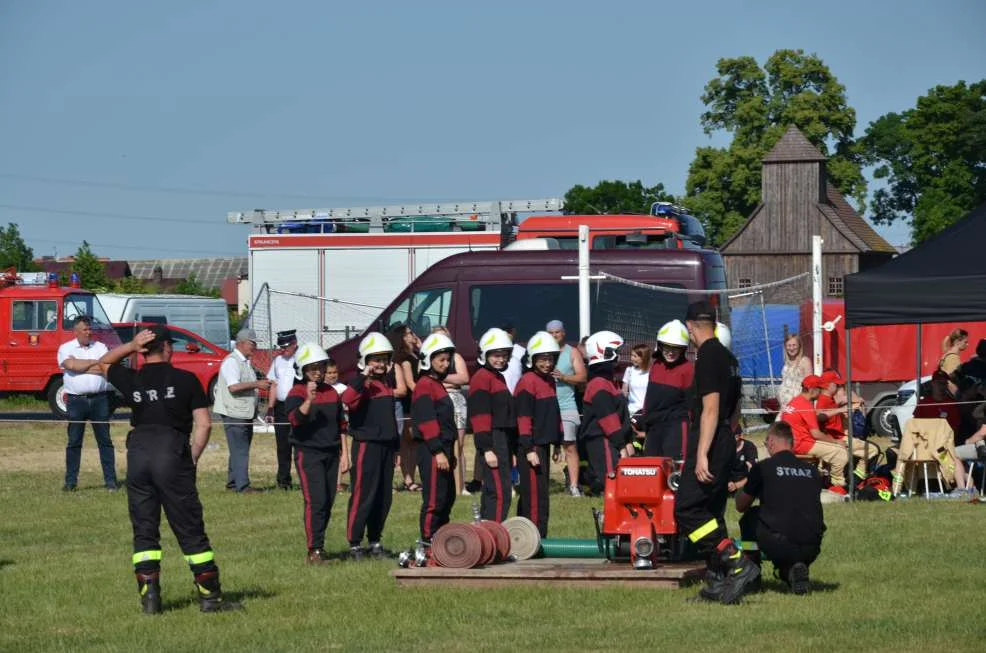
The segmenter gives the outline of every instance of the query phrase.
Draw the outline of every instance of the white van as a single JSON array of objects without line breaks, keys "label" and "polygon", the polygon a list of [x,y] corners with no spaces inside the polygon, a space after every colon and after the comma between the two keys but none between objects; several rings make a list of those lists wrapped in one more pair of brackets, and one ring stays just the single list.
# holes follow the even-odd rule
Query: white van
[{"label": "white van", "polygon": [[207,341],[226,347],[230,339],[228,308],[225,301],[220,298],[170,294],[158,294],[152,295],[132,294],[100,293],[98,297],[112,323],[147,322],[158,322],[182,327],[202,337]]}]

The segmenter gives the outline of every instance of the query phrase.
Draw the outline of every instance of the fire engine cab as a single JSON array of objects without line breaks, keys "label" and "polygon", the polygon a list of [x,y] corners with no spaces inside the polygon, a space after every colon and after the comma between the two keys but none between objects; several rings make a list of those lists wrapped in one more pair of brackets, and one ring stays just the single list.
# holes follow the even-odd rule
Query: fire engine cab
[{"label": "fire engine cab", "polygon": [[0,274],[0,394],[28,393],[46,397],[53,413],[62,419],[67,416],[62,380],[62,372],[57,363],[57,351],[60,345],[74,338],[73,321],[80,315],[89,315],[93,319],[92,329],[94,339],[102,342],[110,349],[121,343],[95,294],[79,287],[79,278],[74,273],[68,287],[60,285],[57,275],[42,273],[16,273],[13,269]]}]

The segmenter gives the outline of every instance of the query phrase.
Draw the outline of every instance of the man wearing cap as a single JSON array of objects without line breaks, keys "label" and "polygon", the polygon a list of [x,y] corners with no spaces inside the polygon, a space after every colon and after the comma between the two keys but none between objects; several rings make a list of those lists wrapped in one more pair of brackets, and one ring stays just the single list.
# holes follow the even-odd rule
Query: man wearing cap
[{"label": "man wearing cap", "polygon": [[110,490],[117,490],[114,446],[110,437],[109,421],[112,389],[100,371],[98,361],[108,350],[104,344],[93,339],[90,316],[82,315],[75,319],[73,325],[74,338],[62,344],[57,351],[57,363],[64,372],[63,377],[69,423],[67,428],[66,469],[63,491],[74,491],[77,486],[86,421],[91,421],[98,448],[105,486]]},{"label": "man wearing cap", "polygon": [[259,380],[249,360],[256,350],[256,335],[253,329],[246,328],[238,332],[234,349],[222,362],[215,392],[214,412],[222,417],[229,451],[227,489],[242,493],[257,493],[263,491],[250,487],[249,470],[249,454],[253,431],[253,421],[257,415],[258,390],[268,390],[271,382],[266,379]]},{"label": "man wearing cap", "polygon": [[[98,367],[122,394],[132,411],[131,424],[133,428],[127,438],[127,484],[129,511],[133,532],[133,564],[143,611],[148,615],[161,612],[160,563],[162,556],[159,527],[162,506],[193,575],[201,610],[206,613],[240,608],[239,603],[223,601],[215,557],[204,528],[203,513],[196,486],[196,465],[209,440],[211,427],[208,400],[195,374],[172,367],[173,340],[166,325],[156,325],[138,333],[132,342],[117,347],[99,358]],[[119,362],[136,352],[145,355],[145,365],[138,371],[122,366]]]},{"label": "man wearing cap", "polygon": [[704,599],[730,604],[739,602],[750,585],[760,578],[760,570],[754,561],[742,555],[727,534],[724,516],[730,472],[735,454],[734,426],[738,424],[738,409],[741,385],[737,359],[715,338],[716,320],[715,309],[707,301],[689,304],[685,322],[690,339],[697,348],[692,389],[691,421],[680,483],[675,502],[675,518],[680,531],[707,558],[706,584],[699,595]]},{"label": "man wearing cap", "polygon": [[[821,429],[824,433],[843,445],[847,446],[847,430],[845,426],[845,419],[847,407],[845,403],[840,404],[836,399],[836,395],[845,382],[837,371],[831,369],[824,371],[820,378],[823,386],[819,396],[815,403],[815,408]],[[853,440],[853,456],[858,460],[855,471],[856,475],[861,479],[866,477],[868,460],[879,453],[865,440],[856,436]]]},{"label": "man wearing cap", "polygon": [[274,422],[277,462],[277,473],[276,482],[278,488],[288,490],[292,488],[291,473],[292,449],[290,441],[291,430],[285,403],[295,381],[295,354],[298,348],[296,330],[277,332],[277,342],[280,352],[273,360],[267,378],[271,383],[269,394],[269,408]]},{"label": "man wearing cap", "polygon": [[563,321],[555,319],[548,322],[545,329],[556,341],[561,350],[555,367],[551,373],[556,383],[556,392],[563,428],[563,441],[562,446],[564,451],[568,485],[566,492],[572,496],[582,496],[579,480],[580,465],[577,440],[577,436],[581,422],[576,399],[576,385],[584,383],[588,380],[588,373],[582,356],[578,350],[565,342],[566,333]]},{"label": "man wearing cap", "polygon": [[815,402],[819,397],[825,385],[819,376],[809,375],[802,380],[802,391],[791,400],[782,410],[782,420],[790,424],[794,438],[793,452],[797,455],[811,455],[830,465],[831,486],[828,491],[841,495],[847,495],[845,473],[845,469],[848,463],[848,454],[846,446],[820,429],[816,412]]}]

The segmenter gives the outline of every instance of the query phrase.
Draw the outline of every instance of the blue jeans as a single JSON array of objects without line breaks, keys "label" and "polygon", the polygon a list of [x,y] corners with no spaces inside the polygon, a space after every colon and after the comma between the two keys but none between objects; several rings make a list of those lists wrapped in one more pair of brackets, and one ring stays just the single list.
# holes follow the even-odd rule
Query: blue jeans
[{"label": "blue jeans", "polygon": [[66,463],[65,486],[72,488],[77,486],[86,421],[91,421],[98,448],[105,486],[114,489],[117,485],[114,446],[111,439],[108,421],[110,416],[110,393],[103,393],[91,396],[71,395],[66,396],[68,418],[70,422],[67,428],[68,441],[66,449]]},{"label": "blue jeans", "polygon": [[249,455],[253,432],[253,420],[222,416],[223,423],[229,452],[227,489],[242,491],[250,486],[249,471]]}]

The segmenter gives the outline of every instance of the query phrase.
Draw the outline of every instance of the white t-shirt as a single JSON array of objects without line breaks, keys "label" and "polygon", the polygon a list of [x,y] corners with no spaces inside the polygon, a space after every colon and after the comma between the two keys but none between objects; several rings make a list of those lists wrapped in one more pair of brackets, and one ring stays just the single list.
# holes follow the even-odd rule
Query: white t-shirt
[{"label": "white t-shirt", "polygon": [[220,368],[220,372],[226,381],[228,387],[240,383],[240,361],[247,361],[246,357],[238,350],[234,348],[232,352],[233,356],[227,356],[222,363]]},{"label": "white t-shirt", "polygon": [[58,366],[64,370],[63,379],[65,391],[69,394],[88,394],[108,391],[111,387],[104,377],[98,374],[72,372],[61,367],[70,356],[76,359],[99,360],[108,350],[105,344],[94,340],[87,346],[82,346],[77,339],[73,338],[60,346],[57,353]]},{"label": "white t-shirt", "polygon": [[287,358],[281,355],[277,355],[274,359],[267,375],[267,379],[277,384],[277,402],[285,402],[290,392],[295,381],[295,360],[294,356]]},{"label": "white t-shirt", "polygon": [[631,415],[643,409],[649,378],[649,370],[640,370],[632,366],[626,368],[623,380],[624,387],[629,387],[628,406],[628,410]]}]

